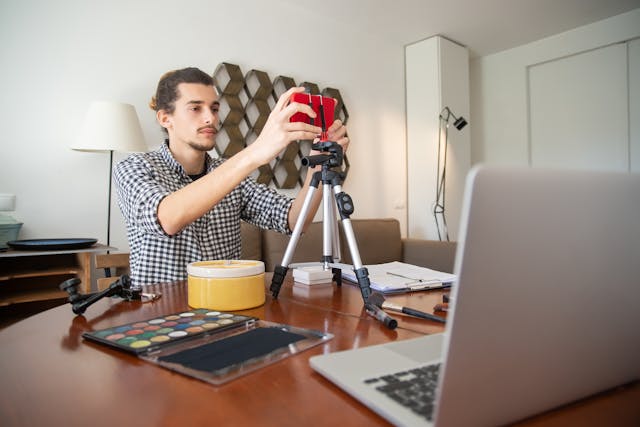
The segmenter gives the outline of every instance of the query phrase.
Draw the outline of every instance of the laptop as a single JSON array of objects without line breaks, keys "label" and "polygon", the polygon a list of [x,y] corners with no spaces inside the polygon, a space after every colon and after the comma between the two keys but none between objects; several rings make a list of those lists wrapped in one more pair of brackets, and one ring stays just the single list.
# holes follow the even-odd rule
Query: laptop
[{"label": "laptop", "polygon": [[[640,379],[640,221],[640,174],[486,167],[472,168],[467,177],[455,267],[458,280],[452,287],[452,301],[445,333],[312,357],[311,367],[394,425],[499,425],[514,422],[613,387]],[[423,381],[430,376],[436,391],[421,399],[422,407],[410,409],[404,406],[404,399],[419,393],[410,388],[392,398],[388,396],[388,382]]]}]

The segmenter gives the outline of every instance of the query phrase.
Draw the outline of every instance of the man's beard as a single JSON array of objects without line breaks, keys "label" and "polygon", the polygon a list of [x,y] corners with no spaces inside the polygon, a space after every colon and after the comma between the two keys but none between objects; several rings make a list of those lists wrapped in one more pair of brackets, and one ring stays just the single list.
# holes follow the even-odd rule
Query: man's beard
[{"label": "man's beard", "polygon": [[188,141],[188,145],[195,150],[205,152],[207,152],[211,150],[215,147],[215,139],[208,144],[204,144],[193,141]]},{"label": "man's beard", "polygon": [[[202,143],[195,141],[192,140],[188,141],[188,145],[192,148],[199,151],[207,152],[213,149],[215,145],[215,140],[216,134],[214,134],[212,139],[207,141],[207,143]],[[202,128],[198,129],[198,135],[202,130],[210,128],[211,127],[207,126]]]}]

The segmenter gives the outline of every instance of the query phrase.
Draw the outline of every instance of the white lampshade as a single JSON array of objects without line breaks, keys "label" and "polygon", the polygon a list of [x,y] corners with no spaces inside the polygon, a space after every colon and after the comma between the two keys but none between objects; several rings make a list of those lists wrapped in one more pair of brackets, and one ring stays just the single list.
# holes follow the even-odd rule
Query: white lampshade
[{"label": "white lampshade", "polygon": [[140,124],[135,108],[130,104],[115,102],[98,101],[91,104],[85,117],[84,122],[75,144],[70,147],[75,150],[88,151],[146,152],[147,150]]}]

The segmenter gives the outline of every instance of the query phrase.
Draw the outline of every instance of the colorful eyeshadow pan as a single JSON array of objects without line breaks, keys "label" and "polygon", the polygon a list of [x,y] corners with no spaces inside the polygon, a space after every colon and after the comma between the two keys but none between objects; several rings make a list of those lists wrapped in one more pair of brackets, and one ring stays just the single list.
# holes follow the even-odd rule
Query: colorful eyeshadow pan
[{"label": "colorful eyeshadow pan", "polygon": [[125,335],[121,333],[115,333],[117,334],[113,334],[106,337],[106,339],[112,341],[116,341],[121,339],[125,337]]},{"label": "colorful eyeshadow pan", "polygon": [[111,329],[107,329],[102,331],[96,332],[96,336],[103,338],[113,334],[115,332]]},{"label": "colorful eyeshadow pan", "polygon": [[152,344],[150,343],[152,342],[145,340],[140,340],[133,342],[129,345],[133,348],[139,348],[146,347]]},{"label": "colorful eyeshadow pan", "polygon": [[195,309],[161,317],[157,317],[144,321],[139,321],[129,324],[116,326],[108,329],[83,333],[84,337],[109,344],[138,353],[154,351],[164,344],[170,345],[177,340],[181,340],[199,336],[204,334],[215,333],[214,330],[242,325],[251,320],[258,320],[252,317],[203,309]]}]

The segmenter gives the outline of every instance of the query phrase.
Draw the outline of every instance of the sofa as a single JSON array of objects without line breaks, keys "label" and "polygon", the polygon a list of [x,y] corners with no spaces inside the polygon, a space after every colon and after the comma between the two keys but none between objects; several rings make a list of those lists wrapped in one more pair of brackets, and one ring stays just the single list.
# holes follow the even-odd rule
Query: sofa
[{"label": "sofa", "polygon": [[[364,265],[399,261],[449,273],[453,272],[456,249],[456,243],[452,242],[402,238],[399,221],[393,218],[381,219],[352,219],[351,222],[361,260]],[[241,259],[263,260],[266,271],[271,272],[280,264],[291,237],[272,231],[263,230],[243,221],[241,225],[242,241],[242,250]],[[291,263],[302,262],[321,261],[323,248],[323,222],[312,222],[299,240]],[[352,264],[351,255],[341,221],[339,224],[341,263]]]}]

